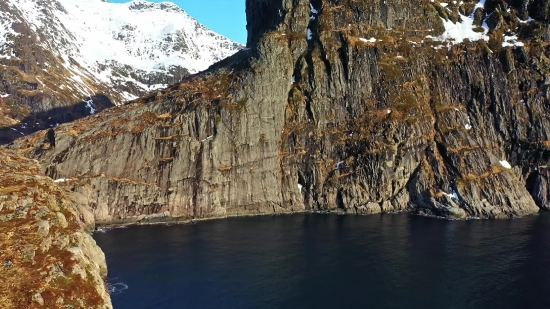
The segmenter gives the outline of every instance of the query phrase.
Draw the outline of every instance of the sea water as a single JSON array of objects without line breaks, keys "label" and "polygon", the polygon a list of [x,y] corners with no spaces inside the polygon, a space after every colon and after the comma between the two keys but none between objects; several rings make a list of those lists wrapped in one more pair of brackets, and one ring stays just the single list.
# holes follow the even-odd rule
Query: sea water
[{"label": "sea water", "polygon": [[497,308],[550,308],[550,214],[541,214],[520,219],[451,221],[400,214],[394,215],[348,216],[312,214],[239,218],[205,221],[190,225],[160,226],[138,226],[98,233],[93,236],[106,254],[109,270],[109,283],[114,309],[220,308],[229,309],[309,308],[313,309],[360,308]]}]

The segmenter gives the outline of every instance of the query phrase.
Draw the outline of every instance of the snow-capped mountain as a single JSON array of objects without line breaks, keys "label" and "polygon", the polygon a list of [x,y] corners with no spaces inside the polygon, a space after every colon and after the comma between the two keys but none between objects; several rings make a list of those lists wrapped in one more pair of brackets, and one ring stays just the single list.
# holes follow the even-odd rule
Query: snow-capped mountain
[{"label": "snow-capped mountain", "polygon": [[[7,115],[20,120],[24,117],[46,113],[47,126],[80,117],[74,107],[64,114],[75,114],[74,117],[59,119],[59,115],[50,113],[54,109],[70,107],[80,102],[80,107],[86,111],[99,110],[111,104],[118,104],[179,81],[186,75],[206,69],[212,64],[229,56],[240,50],[243,46],[209,30],[176,5],[168,2],[156,3],[137,1],[121,4],[107,2],[103,0],[0,0],[0,96],[0,118]],[[0,119],[0,127],[8,124]],[[11,124],[15,125],[18,121],[12,119]]]},{"label": "snow-capped mountain", "polygon": [[[176,5],[168,2],[156,3],[137,1],[123,4],[111,3],[100,0],[6,0],[10,11],[16,11],[11,17],[3,11],[0,38],[0,57],[4,58],[17,57],[10,43],[16,41],[20,33],[9,24],[26,23],[33,32],[39,34],[41,47],[51,50],[58,57],[62,59],[61,64],[74,73],[70,78],[77,84],[83,84],[80,79],[94,79],[109,84],[119,84],[132,83],[139,90],[148,91],[166,86],[165,80],[156,81],[155,76],[164,74],[171,75],[176,68],[184,68],[192,73],[204,70],[210,65],[234,53],[243,47],[207,29]],[[124,97],[129,99],[136,95],[135,91],[125,91]],[[81,85],[83,93],[87,91],[88,85]]]}]

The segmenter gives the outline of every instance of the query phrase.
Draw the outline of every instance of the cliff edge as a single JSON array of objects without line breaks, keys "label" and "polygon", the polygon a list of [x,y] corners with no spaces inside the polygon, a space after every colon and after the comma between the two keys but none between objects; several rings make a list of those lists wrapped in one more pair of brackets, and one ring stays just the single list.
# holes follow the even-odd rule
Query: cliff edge
[{"label": "cliff edge", "polygon": [[0,287],[0,308],[112,308],[104,279],[107,273],[105,256],[93,239],[85,230],[92,228],[88,225],[93,223],[93,216],[86,210],[78,207],[69,194],[58,186],[52,179],[41,175],[40,168],[36,160],[26,159],[15,152],[0,149],[0,272],[2,276],[2,283]]}]

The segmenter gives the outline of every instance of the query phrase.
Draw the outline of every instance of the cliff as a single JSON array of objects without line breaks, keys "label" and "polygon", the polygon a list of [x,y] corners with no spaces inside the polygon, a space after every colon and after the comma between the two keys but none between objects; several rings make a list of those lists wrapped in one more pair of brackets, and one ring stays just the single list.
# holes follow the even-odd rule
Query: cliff
[{"label": "cliff", "polygon": [[2,275],[2,283],[0,287],[0,308],[112,308],[104,280],[107,273],[105,256],[93,239],[85,230],[93,227],[93,215],[84,208],[80,207],[71,194],[61,188],[48,177],[40,176],[40,167],[35,160],[27,159],[14,152],[0,149],[0,271]]},{"label": "cliff", "polygon": [[53,178],[73,178],[72,189],[83,197],[99,223],[167,221],[264,213],[279,213],[312,210],[327,210],[362,214],[403,211],[453,218],[505,218],[530,214],[549,207],[548,161],[550,157],[549,86],[550,58],[550,0],[462,1],[455,4],[424,0],[359,1],[351,0],[247,0],[248,48],[202,72],[123,107],[109,109],[91,117],[56,127],[56,148],[49,147],[42,132],[16,141],[12,146],[43,163],[45,173]]}]

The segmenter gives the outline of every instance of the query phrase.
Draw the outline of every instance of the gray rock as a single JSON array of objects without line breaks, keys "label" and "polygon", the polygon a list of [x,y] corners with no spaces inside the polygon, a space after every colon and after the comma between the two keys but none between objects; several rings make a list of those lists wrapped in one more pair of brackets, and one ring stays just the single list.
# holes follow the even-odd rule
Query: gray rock
[{"label": "gray rock", "polygon": [[37,303],[41,306],[44,306],[44,300],[41,294],[42,293],[34,293],[32,297],[32,301]]},{"label": "gray rock", "polygon": [[42,237],[46,237],[49,233],[50,225],[49,221],[43,220],[38,223],[37,234]]},{"label": "gray rock", "polygon": [[10,270],[13,266],[13,262],[10,260],[4,260],[2,264],[5,271],[6,271]]},{"label": "gray rock", "polygon": [[68,227],[68,223],[65,217],[66,216],[59,212],[56,212],[57,221],[57,225],[62,228],[64,229]]}]

